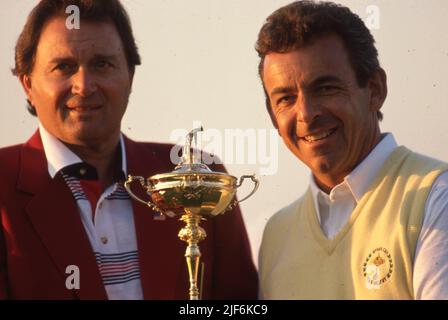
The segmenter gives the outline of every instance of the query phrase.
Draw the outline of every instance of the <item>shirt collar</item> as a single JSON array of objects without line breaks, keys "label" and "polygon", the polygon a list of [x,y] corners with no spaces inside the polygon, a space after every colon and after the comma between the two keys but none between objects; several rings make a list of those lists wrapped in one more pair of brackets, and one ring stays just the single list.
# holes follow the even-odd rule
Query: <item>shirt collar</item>
[{"label": "shirt collar", "polygon": [[[398,145],[392,133],[385,133],[380,141],[368,155],[350,174],[345,177],[343,182],[333,188],[330,194],[331,197],[333,190],[347,186],[357,203],[368,190],[368,188],[372,182],[383,164],[390,155],[398,146]],[[327,199],[329,196],[319,188],[315,182],[313,175],[311,173],[310,187],[316,210],[318,210],[318,200],[319,194],[321,198]]]},{"label": "shirt collar", "polygon": [[391,154],[398,146],[397,142],[391,133],[387,133],[374,149],[370,153],[344,180],[350,189],[357,203],[366,192],[381,168],[384,163]]},{"label": "shirt collar", "polygon": [[[39,124],[39,130],[43,144],[44,150],[48,165],[48,171],[51,178],[54,178],[55,176],[60,170],[75,164],[83,163],[84,162],[63,143],[53,135],[46,130],[40,122]],[[124,139],[123,135],[120,132],[120,138],[122,171],[126,177],[127,175],[127,170],[126,153]]]}]

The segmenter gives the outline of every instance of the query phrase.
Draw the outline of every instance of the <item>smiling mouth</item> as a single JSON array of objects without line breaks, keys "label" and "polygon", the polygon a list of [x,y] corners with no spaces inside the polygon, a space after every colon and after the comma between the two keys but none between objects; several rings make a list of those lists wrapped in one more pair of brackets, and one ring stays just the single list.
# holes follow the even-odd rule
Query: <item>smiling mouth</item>
[{"label": "smiling mouth", "polygon": [[321,140],[325,139],[333,134],[337,129],[338,128],[334,128],[332,129],[326,130],[316,134],[312,135],[308,135],[301,138],[302,139],[310,143],[316,142]]},{"label": "smiling mouth", "polygon": [[68,110],[72,112],[86,112],[93,111],[97,110],[101,108],[101,106],[77,106],[75,107],[67,107]]}]

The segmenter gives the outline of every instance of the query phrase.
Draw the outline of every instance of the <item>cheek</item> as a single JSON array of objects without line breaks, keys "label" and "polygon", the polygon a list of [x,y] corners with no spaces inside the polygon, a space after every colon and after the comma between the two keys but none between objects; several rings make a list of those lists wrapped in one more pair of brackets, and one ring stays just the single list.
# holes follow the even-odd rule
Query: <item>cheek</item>
[{"label": "cheek", "polygon": [[294,112],[289,112],[291,113],[284,112],[281,116],[277,117],[279,132],[282,139],[284,143],[288,148],[291,152],[300,158],[300,151],[298,145],[298,138],[296,132],[296,123],[297,125],[296,117]]},{"label": "cheek", "polygon": [[130,92],[130,83],[129,79],[123,78],[119,79],[115,80],[117,81],[110,81],[104,84],[103,88],[106,92],[109,98],[109,102],[113,104],[122,104],[126,102],[129,96]]},{"label": "cheek", "polygon": [[326,109],[330,114],[334,121],[339,123],[343,130],[344,134],[346,134],[351,131],[352,131],[353,127],[358,125],[359,119],[359,110],[356,109],[353,103],[344,98],[337,98],[339,99],[334,99],[329,103],[326,104]]},{"label": "cheek", "polygon": [[295,137],[289,137],[293,134],[295,134],[296,119],[295,114],[294,112],[283,111],[283,112],[278,113],[276,114],[276,118],[278,126],[279,131],[283,139],[288,139],[293,138]]},{"label": "cheek", "polygon": [[31,102],[35,108],[40,122],[44,124],[47,129],[54,134],[58,132],[56,128],[63,122],[66,116],[62,107],[67,90],[63,82],[58,83],[50,82],[39,82],[37,81],[32,84],[32,100]]},{"label": "cheek", "polygon": [[55,109],[58,104],[65,96],[70,90],[70,86],[69,86],[63,81],[36,81],[32,83],[32,102],[35,104],[36,108],[44,108],[51,109],[53,106]]}]

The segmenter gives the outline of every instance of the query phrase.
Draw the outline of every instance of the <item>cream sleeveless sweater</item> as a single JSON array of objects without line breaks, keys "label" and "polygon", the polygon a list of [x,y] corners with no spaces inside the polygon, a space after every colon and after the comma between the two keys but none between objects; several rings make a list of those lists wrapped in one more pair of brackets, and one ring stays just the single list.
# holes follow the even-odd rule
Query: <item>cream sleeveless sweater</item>
[{"label": "cream sleeveless sweater", "polygon": [[317,216],[310,190],[301,198],[273,216],[266,226],[260,251],[259,272],[261,298],[268,299],[412,299],[414,295],[412,282],[413,272],[413,265],[416,243],[422,224],[425,204],[433,182],[440,174],[448,169],[448,165],[433,159],[410,151],[404,147],[398,147],[390,156],[383,165],[374,181],[354,209],[348,222],[332,240],[327,239],[322,232]]}]

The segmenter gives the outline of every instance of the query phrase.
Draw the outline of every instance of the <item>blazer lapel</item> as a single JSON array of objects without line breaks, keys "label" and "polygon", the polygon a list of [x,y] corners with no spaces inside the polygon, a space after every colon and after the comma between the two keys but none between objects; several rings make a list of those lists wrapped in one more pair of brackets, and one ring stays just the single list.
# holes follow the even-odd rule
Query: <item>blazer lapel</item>
[{"label": "blazer lapel", "polygon": [[73,292],[81,299],[107,299],[107,297],[91,246],[81,221],[77,207],[70,190],[61,176],[57,174],[53,180],[48,174],[47,165],[40,136],[38,131],[22,149],[21,170],[19,175],[18,188],[23,191],[30,193],[33,197],[26,207],[26,211],[31,222],[48,251],[49,255],[56,265],[61,275],[65,279],[68,275],[65,268],[70,265],[75,265],[79,268],[80,276],[80,289]]}]

